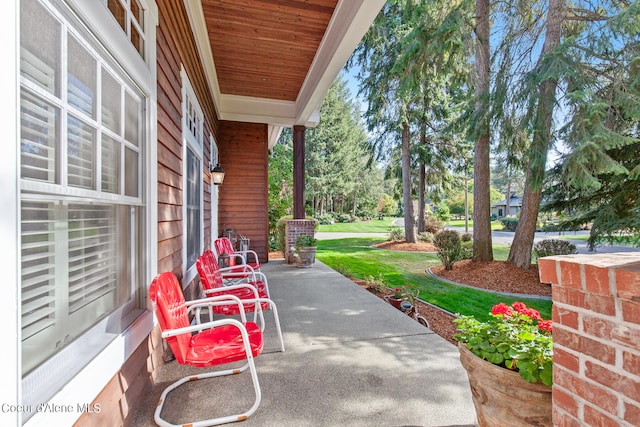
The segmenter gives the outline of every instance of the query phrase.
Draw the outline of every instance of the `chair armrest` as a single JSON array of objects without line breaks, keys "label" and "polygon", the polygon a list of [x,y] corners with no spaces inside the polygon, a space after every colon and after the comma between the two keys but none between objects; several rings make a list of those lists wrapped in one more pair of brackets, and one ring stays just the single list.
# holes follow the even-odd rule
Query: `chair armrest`
[{"label": "chair armrest", "polygon": [[252,250],[246,250],[244,251],[235,251],[235,254],[251,254],[254,256],[256,264],[260,263],[256,252]]},{"label": "chair armrest", "polygon": [[255,280],[256,272],[250,265],[244,264],[234,266],[221,268],[219,270],[223,278],[227,276],[236,276],[243,273],[251,276],[253,282]]},{"label": "chair armrest", "polygon": [[220,273],[231,272],[235,272],[237,273],[239,269],[242,269],[244,273],[244,271],[248,271],[252,273],[255,271],[254,268],[247,264],[239,264],[234,266],[224,267],[219,268]]}]

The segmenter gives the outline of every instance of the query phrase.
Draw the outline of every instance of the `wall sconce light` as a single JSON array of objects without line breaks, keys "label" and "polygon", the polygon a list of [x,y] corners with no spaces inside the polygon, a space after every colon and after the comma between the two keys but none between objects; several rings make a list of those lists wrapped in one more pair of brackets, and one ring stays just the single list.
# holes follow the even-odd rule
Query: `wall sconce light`
[{"label": "wall sconce light", "polygon": [[218,162],[214,168],[212,162],[210,166],[210,171],[212,175],[212,179],[214,184],[216,185],[220,185],[222,184],[224,180],[225,172],[223,168],[221,166]]}]

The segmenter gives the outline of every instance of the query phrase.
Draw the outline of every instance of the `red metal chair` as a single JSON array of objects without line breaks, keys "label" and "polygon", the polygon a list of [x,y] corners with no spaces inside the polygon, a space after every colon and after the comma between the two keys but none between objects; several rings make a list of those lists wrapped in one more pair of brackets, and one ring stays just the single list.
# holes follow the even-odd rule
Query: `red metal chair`
[{"label": "red metal chair", "polygon": [[[241,413],[188,423],[195,426],[209,426],[245,420],[256,411],[261,401],[261,393],[256,370],[253,358],[259,355],[263,348],[263,335],[258,325],[253,322],[247,322],[240,298],[228,295],[220,296],[186,302],[180,285],[175,275],[169,271],[161,274],[154,279],[148,291],[163,337],[167,342],[174,354],[178,363],[203,368],[245,360],[243,367],[187,376],[173,383],[163,391],[154,414],[154,419],[159,426],[177,426],[186,424],[172,424],[160,417],[167,394],[184,383],[190,381],[240,373],[249,368],[255,392],[255,401],[249,410]],[[241,321],[229,318],[190,326],[189,313],[192,309],[234,303],[240,307]]]},{"label": "red metal chair", "polygon": [[266,275],[260,271],[256,270],[248,264],[238,264],[234,266],[226,267],[220,267],[215,254],[210,250],[205,250],[202,256],[207,258],[213,266],[214,264],[218,270],[219,270],[223,280],[230,284],[243,283],[251,283],[256,285],[260,291],[264,291],[267,298],[270,298],[270,294]]},{"label": "red metal chair", "polygon": [[[254,312],[254,323],[259,315],[261,331],[264,331],[265,324],[262,310],[270,309],[273,311],[277,332],[281,347],[281,351],[285,351],[283,339],[276,305],[268,296],[266,289],[266,285],[262,281],[240,283],[224,287],[221,269],[210,250],[206,252],[196,260],[196,265],[201,285],[206,296],[233,295],[239,298],[243,302],[244,312]],[[238,315],[240,308],[235,304],[228,304],[211,307],[210,312],[210,319],[213,314],[226,315]]]},{"label": "red metal chair", "polygon": [[[224,253],[229,254],[230,267],[233,267],[237,265],[247,265],[256,271],[260,271],[261,266],[256,252],[251,250],[241,251],[235,251],[229,237],[222,237],[215,240],[214,245],[217,255],[219,256]],[[242,274],[244,270],[238,270],[236,271],[232,270],[232,273],[238,273]]]}]

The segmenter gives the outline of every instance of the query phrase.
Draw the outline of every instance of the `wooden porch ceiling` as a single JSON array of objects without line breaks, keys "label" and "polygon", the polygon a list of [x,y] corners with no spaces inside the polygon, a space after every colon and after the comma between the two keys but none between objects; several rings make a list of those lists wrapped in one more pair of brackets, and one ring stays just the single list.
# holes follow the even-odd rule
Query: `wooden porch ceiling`
[{"label": "wooden porch ceiling", "polygon": [[243,1],[231,0],[203,0],[202,2],[207,29],[221,93],[227,94],[288,101],[295,101],[330,21],[338,0],[247,0]]},{"label": "wooden porch ceiling", "polygon": [[386,0],[183,0],[194,34],[220,119],[270,124],[273,130],[269,133],[277,138],[279,128],[297,125],[315,126],[319,120],[319,107],[324,95],[384,4]]}]

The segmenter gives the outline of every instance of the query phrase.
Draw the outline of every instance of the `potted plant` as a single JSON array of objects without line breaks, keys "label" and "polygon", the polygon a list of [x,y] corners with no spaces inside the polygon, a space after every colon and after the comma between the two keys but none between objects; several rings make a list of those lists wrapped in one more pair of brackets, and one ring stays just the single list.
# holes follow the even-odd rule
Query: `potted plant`
[{"label": "potted plant", "polygon": [[297,237],[295,242],[296,260],[296,266],[306,268],[311,267],[315,261],[315,257],[317,246],[317,239],[311,235],[302,234]]},{"label": "potted plant", "polygon": [[393,288],[393,294],[385,297],[386,300],[393,306],[400,310],[402,301],[407,299],[408,290],[406,286],[399,288]]},{"label": "potted plant", "polygon": [[458,333],[454,336],[459,342],[460,359],[468,375],[479,426],[494,426],[506,423],[511,426],[552,425],[552,408],[551,393],[553,360],[552,321],[543,320],[537,310],[529,308],[524,303],[516,302],[509,306],[503,303],[494,306],[487,321],[481,322],[471,316],[461,316],[456,319]]}]

